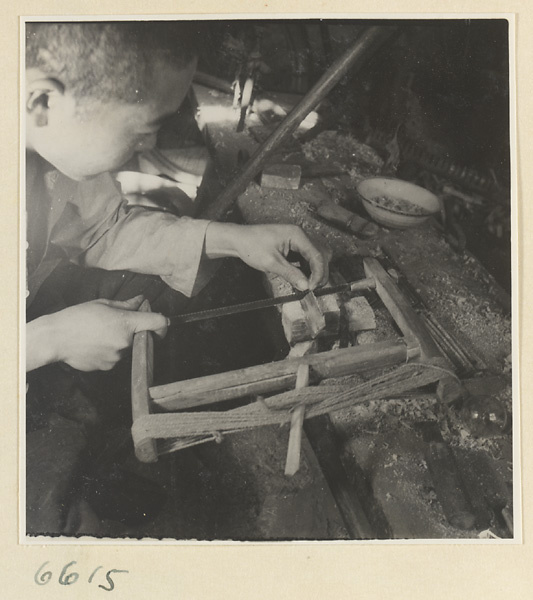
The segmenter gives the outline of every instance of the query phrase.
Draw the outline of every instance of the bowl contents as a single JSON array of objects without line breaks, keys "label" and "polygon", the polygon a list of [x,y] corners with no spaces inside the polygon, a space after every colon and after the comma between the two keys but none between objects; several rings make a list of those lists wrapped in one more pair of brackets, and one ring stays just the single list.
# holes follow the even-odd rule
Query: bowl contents
[{"label": "bowl contents", "polygon": [[431,212],[422,207],[403,199],[389,196],[376,196],[378,197],[368,198],[368,201],[375,205],[385,209],[391,210],[391,211],[408,215],[417,215],[424,216],[432,214]]}]

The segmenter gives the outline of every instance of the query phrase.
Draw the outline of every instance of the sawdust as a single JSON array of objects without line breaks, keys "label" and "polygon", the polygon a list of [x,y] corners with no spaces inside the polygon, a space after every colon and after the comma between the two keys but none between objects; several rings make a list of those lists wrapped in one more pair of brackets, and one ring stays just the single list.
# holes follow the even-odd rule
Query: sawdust
[{"label": "sawdust", "polygon": [[313,140],[302,145],[302,149],[307,159],[315,162],[328,163],[344,171],[356,182],[363,178],[375,175],[381,171],[384,163],[380,156],[372,147],[360,142],[349,134],[345,134],[334,131],[324,131]]},{"label": "sawdust", "polygon": [[[308,234],[321,236],[333,250],[335,257],[369,255],[380,256],[382,251],[395,262],[436,320],[462,345],[478,366],[497,374],[510,376],[512,370],[511,341],[511,318],[502,302],[502,291],[488,272],[469,253],[457,254],[444,239],[441,232],[430,225],[407,231],[382,230],[376,239],[366,242],[315,220],[309,216],[308,207],[315,203],[314,186],[307,185],[296,192],[266,191],[255,186],[240,198],[239,205],[247,222],[289,222],[299,224]],[[331,417],[336,429],[345,440],[366,438],[380,444],[402,432],[414,439],[420,436],[418,423],[430,421],[437,423],[445,441],[459,453],[484,453],[493,461],[495,468],[506,482],[512,481],[512,441],[508,430],[500,434],[474,435],[461,411],[461,405],[446,406],[439,402],[432,391],[422,390],[416,395],[371,402],[333,413]],[[378,174],[383,164],[378,155],[352,138],[335,132],[326,132],[303,147],[306,158],[320,162],[329,162],[345,170],[346,176],[323,179],[322,184],[333,201],[353,210],[356,206],[352,188],[362,178]],[[408,501],[409,511],[418,511],[433,522],[436,537],[448,538],[475,537],[476,533],[459,532],[447,523],[432,486],[410,485],[408,474],[418,467],[421,472],[428,469],[422,456],[417,463],[404,464],[401,453],[394,451],[386,460],[387,470],[395,471],[396,492]],[[351,337],[350,344],[372,343],[386,339],[398,339],[399,333],[385,309],[375,306],[377,329]],[[512,418],[512,395],[510,384],[494,395]],[[327,381],[323,385],[340,382],[357,384],[372,373]]]},{"label": "sawdust", "polygon": [[[393,253],[396,261],[401,264],[403,272],[439,322],[468,348],[479,355],[488,368],[497,373],[509,372],[508,360],[512,346],[512,325],[510,316],[500,304],[501,290],[489,273],[481,266],[479,262],[467,254],[457,255],[444,240],[428,227],[411,231],[408,242],[398,233],[390,234],[386,244],[387,250]],[[439,265],[440,269],[435,269],[435,265]]]}]

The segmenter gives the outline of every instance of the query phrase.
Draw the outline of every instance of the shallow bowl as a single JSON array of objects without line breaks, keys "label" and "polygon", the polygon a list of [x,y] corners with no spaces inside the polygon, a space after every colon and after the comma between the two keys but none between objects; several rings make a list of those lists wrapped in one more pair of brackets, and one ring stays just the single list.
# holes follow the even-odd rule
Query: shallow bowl
[{"label": "shallow bowl", "polygon": [[357,185],[357,190],[361,198],[366,211],[374,221],[384,226],[394,228],[404,228],[417,227],[426,221],[431,216],[439,212],[440,204],[437,196],[422,187],[400,179],[380,177],[375,177],[360,181]]}]

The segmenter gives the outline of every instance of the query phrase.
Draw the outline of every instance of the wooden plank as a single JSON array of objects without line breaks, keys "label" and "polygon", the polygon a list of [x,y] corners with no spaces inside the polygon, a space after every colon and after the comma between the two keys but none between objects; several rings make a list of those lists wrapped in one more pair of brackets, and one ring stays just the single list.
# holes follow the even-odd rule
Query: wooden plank
[{"label": "wooden plank", "polygon": [[[150,415],[150,397],[149,388],[153,382],[153,334],[149,331],[141,331],[134,335],[132,351],[132,370],[131,383],[132,415],[133,425],[137,419]],[[136,435],[132,426],[132,433],[136,457],[143,462],[157,462],[156,440],[149,437],[140,437]],[[144,312],[150,312],[150,306],[146,299],[138,310]]]},{"label": "wooden plank", "polygon": [[366,275],[374,278],[376,285],[376,290],[392,317],[402,332],[409,346],[419,346],[421,351],[421,358],[428,359],[442,356],[439,349],[426,329],[417,313],[401,292],[395,283],[388,275],[376,258],[365,258],[363,262]]},{"label": "wooden plank", "polygon": [[326,378],[344,376],[371,369],[384,367],[406,362],[407,356],[407,348],[403,342],[384,342],[330,351],[232,371],[163,385],[150,388],[150,396],[157,405],[168,410],[177,410],[216,403],[221,401],[289,389],[295,385],[297,368],[301,364],[308,364],[312,370],[312,379],[319,381]]},{"label": "wooden plank", "polygon": [[[305,412],[305,405],[299,405],[292,411],[288,448],[285,469],[285,475],[292,476],[299,470],[300,464],[300,459],[302,434]],[[295,389],[301,389],[309,385],[309,365],[301,364],[297,369]]]},{"label": "wooden plank", "polygon": [[294,165],[282,163],[267,165],[263,170],[261,178],[261,187],[265,188],[282,189],[290,189],[295,190],[299,188],[301,176],[301,167],[298,165]]}]

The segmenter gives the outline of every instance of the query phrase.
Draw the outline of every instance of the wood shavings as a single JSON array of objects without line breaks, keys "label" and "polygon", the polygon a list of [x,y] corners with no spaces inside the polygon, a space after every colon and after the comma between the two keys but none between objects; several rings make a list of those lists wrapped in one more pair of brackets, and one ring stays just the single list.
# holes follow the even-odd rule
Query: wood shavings
[{"label": "wood shavings", "polygon": [[316,162],[327,162],[346,171],[354,183],[363,178],[375,175],[380,172],[383,166],[383,161],[374,149],[367,145],[356,140],[353,136],[333,131],[324,131],[313,140],[302,145],[302,149],[307,159]]}]

